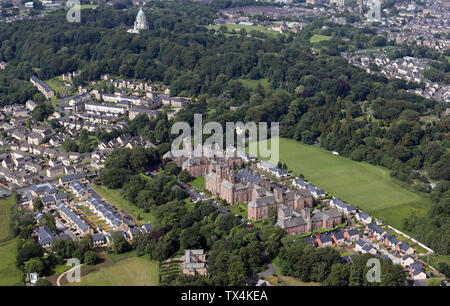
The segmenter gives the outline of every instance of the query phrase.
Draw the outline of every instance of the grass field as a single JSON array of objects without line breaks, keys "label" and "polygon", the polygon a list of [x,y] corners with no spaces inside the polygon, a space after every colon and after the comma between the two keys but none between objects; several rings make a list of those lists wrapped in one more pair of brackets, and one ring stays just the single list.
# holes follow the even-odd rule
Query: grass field
[{"label": "grass field", "polygon": [[268,89],[269,85],[268,79],[266,78],[258,79],[260,80],[244,79],[241,78],[236,80],[240,81],[245,87],[246,87],[250,89],[256,89],[259,83],[264,89]]},{"label": "grass field", "polygon": [[281,34],[275,31],[269,30],[265,27],[263,26],[249,25],[229,24],[225,24],[223,25],[217,25],[207,26],[208,30],[209,29],[219,30],[221,26],[226,26],[228,30],[228,33],[231,33],[233,30],[238,33],[241,29],[245,29],[248,35],[253,30],[257,31],[262,32],[269,35],[276,35]]},{"label": "grass field", "polygon": [[[93,189],[97,192],[118,209],[123,209],[133,217],[137,223],[142,224],[148,222],[154,224],[155,220],[154,216],[149,213],[144,212],[141,208],[133,205],[127,200],[123,198],[121,194],[121,190],[117,189],[110,189],[104,186],[92,185]],[[143,219],[139,221],[137,219],[139,215]]]},{"label": "grass field", "polygon": [[318,43],[318,42],[330,40],[333,37],[329,36],[317,34],[315,34],[310,38],[310,42],[313,43]]},{"label": "grass field", "polygon": [[113,261],[108,260],[93,267],[86,267],[91,270],[86,275],[82,275],[80,283],[70,283],[71,286],[159,286],[159,266],[158,262],[149,260],[143,257],[132,257]]},{"label": "grass field", "polygon": [[10,228],[11,209],[15,204],[13,197],[8,197],[0,200],[0,274],[0,286],[16,286],[23,285],[21,272],[16,266],[16,242],[13,238]]},{"label": "grass field", "polygon": [[80,8],[83,9],[94,9],[98,7],[98,5],[82,4],[84,5],[80,5]]},{"label": "grass field", "polygon": [[0,266],[0,286],[19,286],[23,285],[21,272],[16,266],[16,240],[11,240],[7,242],[0,243],[0,259],[1,257]]},{"label": "grass field", "polygon": [[10,227],[11,210],[12,208],[15,204],[13,197],[12,198],[11,196],[6,198],[0,199],[0,244],[9,240],[13,238],[12,235]]},{"label": "grass field", "polygon": [[58,76],[45,81],[44,81],[47,85],[51,87],[55,92],[61,94],[67,89],[64,83],[65,83],[60,76]]},{"label": "grass field", "polygon": [[279,149],[281,161],[286,163],[289,169],[297,174],[303,174],[305,178],[318,187],[337,197],[341,197],[345,201],[358,207],[381,219],[391,225],[402,230],[402,220],[413,212],[419,215],[424,215],[432,202],[427,195],[412,190],[393,179],[389,175],[389,169],[372,165],[365,162],[358,162],[339,156],[334,155],[330,152],[317,146],[306,145],[290,139],[280,138]]},{"label": "grass field", "polygon": [[450,63],[450,56],[446,56],[447,61]]}]

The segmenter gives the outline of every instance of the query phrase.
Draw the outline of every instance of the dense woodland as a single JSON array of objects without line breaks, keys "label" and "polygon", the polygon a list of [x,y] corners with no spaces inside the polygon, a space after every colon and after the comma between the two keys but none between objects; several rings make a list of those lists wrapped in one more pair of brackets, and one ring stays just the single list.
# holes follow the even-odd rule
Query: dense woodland
[{"label": "dense woodland", "polygon": [[[429,179],[442,182],[433,193],[434,205],[426,218],[413,216],[405,221],[405,226],[420,239],[442,254],[448,254],[450,226],[448,184],[450,177],[450,118],[441,117],[444,106],[405,91],[420,85],[372,76],[349,64],[339,56],[339,52],[382,46],[390,43],[368,28],[362,29],[332,24],[322,20],[315,20],[299,34],[270,35],[256,32],[234,34],[206,29],[205,25],[211,24],[217,10],[232,5],[230,1],[214,1],[212,5],[184,2],[153,2],[147,5],[146,15],[151,31],[132,36],[125,31],[134,23],[136,9],[120,10],[128,4],[108,8],[101,6],[95,10],[82,10],[82,23],[67,23],[63,11],[38,20],[0,25],[0,59],[11,64],[0,75],[0,105],[25,102],[38,93],[28,81],[32,73],[44,80],[81,68],[81,76],[74,80],[76,85],[99,79],[101,73],[130,78],[143,79],[171,86],[172,94],[193,97],[195,102],[174,119],[193,123],[193,113],[202,113],[206,119],[224,123],[228,121],[280,121],[281,135],[309,144],[318,143],[325,148],[357,161],[364,161],[389,168],[393,176],[422,192],[430,192]],[[255,249],[267,250],[266,239],[242,239],[247,235],[255,235],[251,229],[243,229],[213,212],[205,212],[200,218],[193,218],[191,227],[179,228],[178,220],[161,220],[160,235],[145,243],[160,243],[165,247],[151,258],[166,258],[178,250],[178,243],[185,247],[201,246],[212,250],[211,267],[217,276],[216,284],[236,284],[243,280],[240,271],[255,272],[263,259],[249,258],[247,253]],[[135,119],[126,130],[109,133],[95,132],[101,142],[126,132],[145,137],[157,144],[163,144],[157,152],[150,150],[126,150],[115,153],[108,161],[101,179],[104,184],[112,188],[122,188],[132,203],[146,209],[154,209],[159,216],[174,215],[185,210],[179,195],[171,189],[174,183],[170,177],[154,184],[143,181],[139,173],[158,161],[168,148],[170,127],[173,121],[161,116],[151,121],[142,116]],[[409,55],[436,59],[434,75],[444,79],[449,71],[444,57],[429,49],[401,46],[389,55],[394,58]],[[200,236],[193,242],[176,242],[174,238],[193,228]],[[312,44],[309,39],[314,33],[333,36],[330,40]],[[260,85],[252,89],[244,85],[243,80],[261,81]],[[170,202],[149,201],[156,193],[168,198]],[[145,196],[136,186],[151,189],[155,194]],[[332,270],[315,279],[322,281],[338,270]],[[225,271],[236,271],[236,276],[229,280]],[[427,170],[424,176],[412,170]],[[237,110],[229,111],[231,106],[238,106]],[[280,247],[281,238],[276,241]]]}]

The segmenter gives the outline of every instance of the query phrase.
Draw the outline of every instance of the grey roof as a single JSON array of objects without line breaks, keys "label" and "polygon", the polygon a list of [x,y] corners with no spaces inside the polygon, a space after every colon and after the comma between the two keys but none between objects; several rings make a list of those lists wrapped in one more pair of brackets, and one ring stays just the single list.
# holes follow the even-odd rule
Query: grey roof
[{"label": "grey roof", "polygon": [[317,238],[323,243],[332,242],[332,240],[330,236],[328,235],[323,235]]},{"label": "grey roof", "polygon": [[361,210],[358,214],[358,217],[365,220],[365,219],[369,218],[369,215],[366,213],[362,211]]},{"label": "grey roof", "polygon": [[40,84],[45,90],[46,91],[48,92],[52,90],[47,84],[39,79],[35,76],[31,76],[31,79],[35,82]]},{"label": "grey roof", "polygon": [[348,235],[351,236],[355,236],[360,234],[358,230],[356,229],[351,229],[347,231]]},{"label": "grey roof", "polygon": [[81,179],[85,177],[86,175],[83,173],[77,173],[69,175],[60,178],[62,182],[69,182],[75,180]]},{"label": "grey roof", "polygon": [[86,231],[89,229],[89,225],[77,214],[70,208],[62,202],[58,202],[57,205],[58,209],[60,209],[67,217],[71,219],[71,221],[77,225],[81,231],[85,232]]},{"label": "grey roof", "polygon": [[142,225],[142,229],[143,228],[147,231],[151,231],[152,229],[152,225],[150,223],[146,223]]},{"label": "grey roof", "polygon": [[365,251],[368,252],[372,250],[373,248],[371,245],[367,244],[366,244],[361,248]]},{"label": "grey roof", "polygon": [[413,271],[413,275],[415,276],[423,272],[424,273],[425,273],[423,269],[417,269]]},{"label": "grey roof", "polygon": [[407,251],[410,247],[408,243],[403,243],[399,245],[399,248],[403,251]]},{"label": "grey roof", "polygon": [[409,258],[413,258],[408,254],[404,256],[400,259],[404,260],[407,260]]},{"label": "grey roof", "polygon": [[53,186],[48,183],[42,183],[44,184],[40,184],[31,186],[31,190],[37,193],[49,193],[47,194],[57,193],[57,191]]},{"label": "grey roof", "polygon": [[340,240],[344,239],[344,232],[340,231],[333,233],[333,237],[334,236],[336,240]]},{"label": "grey roof", "polygon": [[261,181],[261,178],[257,175],[254,174],[249,171],[245,170],[241,170],[236,173],[236,178],[242,181],[247,181],[252,183],[257,184]]},{"label": "grey roof", "polygon": [[94,242],[98,241],[102,241],[106,240],[106,237],[102,234],[96,233],[98,234],[93,234],[92,237]]},{"label": "grey roof", "polygon": [[356,241],[356,244],[361,247],[362,247],[367,243],[360,239]]}]

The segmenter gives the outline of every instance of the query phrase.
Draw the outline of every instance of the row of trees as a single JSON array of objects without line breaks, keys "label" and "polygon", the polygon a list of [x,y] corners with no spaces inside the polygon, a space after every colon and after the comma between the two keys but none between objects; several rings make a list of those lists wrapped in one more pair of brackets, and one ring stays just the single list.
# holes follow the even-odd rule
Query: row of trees
[{"label": "row of trees", "polygon": [[315,281],[327,286],[371,286],[375,285],[394,286],[405,286],[406,276],[401,265],[394,265],[389,261],[381,259],[380,282],[370,282],[366,276],[372,267],[371,265],[367,265],[368,260],[376,257],[370,254],[363,254],[354,257],[351,263],[342,264],[340,261],[340,256],[336,249],[330,248],[317,248],[307,243],[302,239],[297,239],[293,236],[287,236],[282,239],[282,246],[279,252],[280,265],[283,274],[296,277],[305,282]]}]

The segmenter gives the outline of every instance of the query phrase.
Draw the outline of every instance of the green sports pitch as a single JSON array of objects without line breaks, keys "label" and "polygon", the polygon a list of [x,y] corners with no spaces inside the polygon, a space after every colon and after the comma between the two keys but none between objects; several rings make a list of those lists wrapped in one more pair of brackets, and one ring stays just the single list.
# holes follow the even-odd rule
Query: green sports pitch
[{"label": "green sports pitch", "polygon": [[280,160],[284,163],[297,175],[302,174],[310,182],[318,187],[350,204],[354,205],[393,226],[402,229],[402,221],[412,213],[419,215],[424,215],[431,204],[431,200],[427,194],[416,192],[405,185],[390,177],[388,169],[363,162],[357,162],[347,158],[335,155],[331,152],[317,146],[303,144],[291,139],[280,138],[279,143]]}]

